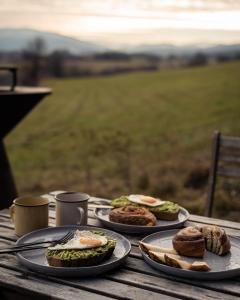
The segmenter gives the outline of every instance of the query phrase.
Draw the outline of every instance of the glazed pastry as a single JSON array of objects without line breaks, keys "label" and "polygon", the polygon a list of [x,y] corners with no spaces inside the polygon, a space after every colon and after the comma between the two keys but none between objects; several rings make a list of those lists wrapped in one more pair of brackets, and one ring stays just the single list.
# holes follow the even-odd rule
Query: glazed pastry
[{"label": "glazed pastry", "polygon": [[193,227],[186,227],[178,232],[174,237],[172,242],[173,244],[173,248],[181,255],[192,257],[202,257],[204,256],[205,248],[205,241],[202,232],[200,232],[197,228]]},{"label": "glazed pastry", "polygon": [[204,226],[199,226],[198,228],[201,232],[202,233],[205,240],[206,249],[209,251],[221,256],[229,252],[231,247],[229,238],[228,237],[224,229],[219,228],[221,227],[210,225],[202,225]]},{"label": "glazed pastry", "polygon": [[156,225],[156,217],[148,210],[142,207],[128,206],[124,206],[126,207],[121,207],[113,209],[110,213],[109,216],[110,221],[125,224],[133,225],[148,226],[152,226]]}]

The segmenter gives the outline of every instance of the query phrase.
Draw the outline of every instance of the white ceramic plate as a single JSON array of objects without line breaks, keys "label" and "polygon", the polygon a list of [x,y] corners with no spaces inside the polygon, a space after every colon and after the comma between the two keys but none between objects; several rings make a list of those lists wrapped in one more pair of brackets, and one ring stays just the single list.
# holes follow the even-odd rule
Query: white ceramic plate
[{"label": "white ceramic plate", "polygon": [[110,228],[119,232],[135,234],[147,234],[160,231],[165,230],[182,227],[185,221],[189,218],[189,214],[187,210],[181,207],[178,215],[178,219],[174,221],[169,221],[157,220],[157,224],[154,226],[148,226],[130,225],[118,223],[113,222],[109,220],[109,214],[111,210],[111,208],[96,208],[95,211],[95,217],[99,219],[102,223],[104,225],[109,228]]},{"label": "white ceramic plate", "polygon": [[17,256],[20,262],[28,268],[34,271],[54,276],[69,277],[95,276],[99,274],[110,270],[120,265],[125,260],[129,253],[131,249],[131,244],[126,238],[119,234],[112,231],[101,228],[86,226],[77,226],[74,225],[70,226],[63,226],[43,229],[35,231],[23,236],[18,240],[16,244],[19,245],[30,242],[39,241],[54,240],[59,239],[65,235],[70,231],[75,229],[84,230],[94,230],[104,232],[108,236],[118,241],[117,242],[115,249],[111,257],[100,264],[95,266],[83,267],[55,267],[49,266],[45,255],[46,249],[31,250],[17,253]]},{"label": "white ceramic plate", "polygon": [[[212,270],[208,272],[202,272],[186,270],[176,268],[158,263],[151,259],[147,254],[142,251],[142,255],[144,259],[149,265],[158,270],[176,276],[188,278],[192,279],[211,280],[215,280],[224,279],[240,275],[240,239],[236,238],[230,237],[231,245],[231,252],[223,256],[219,256],[208,251],[206,251],[203,259],[199,258],[190,258],[183,256],[183,259],[189,262],[198,261],[206,261]],[[172,240],[174,236],[179,230],[169,230],[152,234],[146,237],[141,241],[152,244],[164,247],[172,248]]]}]

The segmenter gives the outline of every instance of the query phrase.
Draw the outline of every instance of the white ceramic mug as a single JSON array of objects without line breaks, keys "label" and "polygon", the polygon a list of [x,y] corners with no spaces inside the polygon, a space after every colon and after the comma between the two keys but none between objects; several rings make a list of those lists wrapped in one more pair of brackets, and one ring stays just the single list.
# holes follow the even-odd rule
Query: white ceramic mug
[{"label": "white ceramic mug", "polygon": [[69,225],[87,225],[88,213],[88,201],[90,197],[90,196],[84,193],[76,192],[65,192],[63,193],[58,194],[55,196],[56,204],[56,226]]}]

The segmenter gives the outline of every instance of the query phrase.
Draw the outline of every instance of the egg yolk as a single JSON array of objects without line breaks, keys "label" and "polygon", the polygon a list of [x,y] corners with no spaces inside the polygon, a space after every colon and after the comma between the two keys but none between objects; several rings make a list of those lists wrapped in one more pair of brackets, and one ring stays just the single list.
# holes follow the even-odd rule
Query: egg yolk
[{"label": "egg yolk", "polygon": [[157,200],[154,198],[150,197],[146,197],[142,199],[143,202],[148,203],[155,203]]},{"label": "egg yolk", "polygon": [[101,246],[101,241],[97,239],[91,238],[87,238],[87,237],[85,238],[80,238],[79,240],[81,244],[84,244],[94,246]]}]

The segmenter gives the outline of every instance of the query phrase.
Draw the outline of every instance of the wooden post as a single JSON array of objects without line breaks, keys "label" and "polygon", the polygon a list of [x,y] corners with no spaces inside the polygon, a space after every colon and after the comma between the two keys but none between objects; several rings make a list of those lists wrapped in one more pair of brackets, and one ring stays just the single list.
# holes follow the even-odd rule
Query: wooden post
[{"label": "wooden post", "polygon": [[212,214],[213,203],[215,190],[216,182],[216,178],[218,165],[219,151],[220,145],[220,141],[221,133],[217,131],[214,134],[213,138],[212,151],[212,155],[210,171],[209,176],[209,188],[208,193],[206,206],[205,211],[205,216],[206,216],[210,217]]},{"label": "wooden post", "polygon": [[0,209],[9,207],[12,203],[12,202],[17,196],[17,192],[10,166],[6,152],[4,145],[3,140],[0,140],[0,200],[1,198],[0,205]]}]

